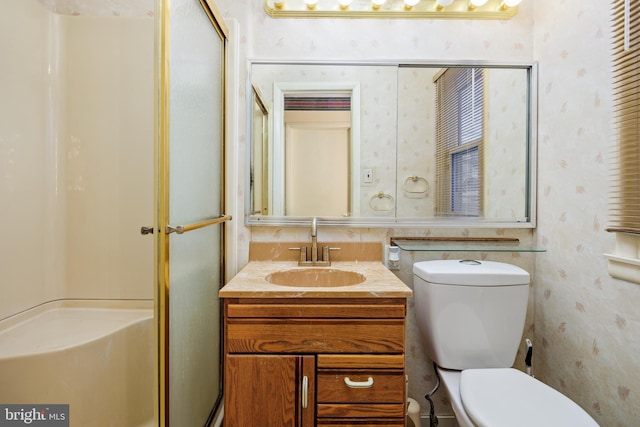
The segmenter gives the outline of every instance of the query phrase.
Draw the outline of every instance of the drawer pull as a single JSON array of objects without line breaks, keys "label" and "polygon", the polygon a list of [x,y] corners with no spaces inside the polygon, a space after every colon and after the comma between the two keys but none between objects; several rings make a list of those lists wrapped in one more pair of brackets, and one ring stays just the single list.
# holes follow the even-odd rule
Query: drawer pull
[{"label": "drawer pull", "polygon": [[344,377],[344,381],[347,386],[351,388],[369,388],[373,386],[374,382],[373,378],[369,377],[366,381],[353,381],[348,377]]}]

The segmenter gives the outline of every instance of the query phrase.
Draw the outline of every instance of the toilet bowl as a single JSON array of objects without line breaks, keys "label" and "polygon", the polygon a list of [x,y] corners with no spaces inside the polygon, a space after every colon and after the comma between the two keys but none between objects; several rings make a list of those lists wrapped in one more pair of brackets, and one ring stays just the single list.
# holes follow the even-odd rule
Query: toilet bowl
[{"label": "toilet bowl", "polygon": [[518,267],[508,264],[486,261],[464,260],[439,260],[414,263],[414,299],[419,328],[428,353],[436,365],[437,372],[448,395],[457,420],[460,427],[594,427],[598,425],[581,407],[559,392],[528,375],[512,367],[522,335],[528,300],[529,274]]}]

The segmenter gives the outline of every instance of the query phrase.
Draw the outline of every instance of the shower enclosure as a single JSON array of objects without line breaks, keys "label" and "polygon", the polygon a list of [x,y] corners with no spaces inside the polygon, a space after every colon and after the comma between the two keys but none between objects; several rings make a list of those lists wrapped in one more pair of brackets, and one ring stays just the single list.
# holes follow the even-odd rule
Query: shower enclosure
[{"label": "shower enclosure", "polygon": [[[116,425],[203,425],[211,420],[220,399],[219,303],[216,295],[224,273],[224,174],[224,99],[226,31],[211,1],[190,0],[3,0],[0,6],[0,172],[0,217],[6,228],[0,243],[0,349],[13,344],[16,335],[28,345],[32,331],[42,330],[30,323],[44,311],[47,325],[71,312],[49,312],[49,306],[73,311],[72,321],[50,330],[52,356],[59,357],[56,337],[78,336],[77,348],[99,336],[110,350],[113,337],[97,326],[95,337],[87,339],[86,330],[97,320],[135,310],[147,310],[153,329],[143,346],[117,345],[133,363],[118,369],[150,370],[151,378],[141,403],[132,396],[142,394],[126,383],[127,374],[116,390],[123,406],[150,406]],[[69,378],[58,378],[47,385],[46,402],[28,394],[12,402],[10,392],[0,404],[70,404],[71,425],[107,425],[114,420],[73,419],[97,401],[108,401],[99,388],[83,391],[84,401],[63,394]],[[103,369],[121,355],[106,358],[78,356],[76,369],[104,376]],[[34,346],[26,345],[6,357],[21,358],[18,365],[28,371]],[[0,377],[0,388],[7,390],[14,386],[8,376]],[[45,356],[39,369],[55,368]],[[116,338],[126,344],[129,338]]]}]

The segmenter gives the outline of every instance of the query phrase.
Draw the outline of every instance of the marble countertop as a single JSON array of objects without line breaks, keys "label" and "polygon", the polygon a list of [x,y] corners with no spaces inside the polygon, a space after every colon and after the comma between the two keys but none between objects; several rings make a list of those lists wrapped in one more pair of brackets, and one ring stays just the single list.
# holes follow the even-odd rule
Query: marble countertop
[{"label": "marble countertop", "polygon": [[[219,291],[220,298],[408,298],[412,296],[412,290],[380,262],[333,262],[330,267],[299,267],[296,261],[252,261]],[[365,281],[356,285],[323,287],[313,286],[286,286],[269,283],[265,278],[268,274],[279,271],[307,268],[335,269],[358,272],[366,277]]]}]

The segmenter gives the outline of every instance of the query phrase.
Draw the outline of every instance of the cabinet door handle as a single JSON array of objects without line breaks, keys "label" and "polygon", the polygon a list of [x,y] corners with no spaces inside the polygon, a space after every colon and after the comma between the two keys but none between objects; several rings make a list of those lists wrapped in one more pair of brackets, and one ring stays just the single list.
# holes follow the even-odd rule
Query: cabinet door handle
[{"label": "cabinet door handle", "polygon": [[302,396],[301,398],[302,402],[302,408],[307,408],[308,404],[308,377],[304,376],[302,380]]},{"label": "cabinet door handle", "polygon": [[347,386],[351,388],[369,388],[373,386],[374,382],[373,378],[369,377],[366,381],[353,381],[348,377],[344,377],[344,381]]}]

